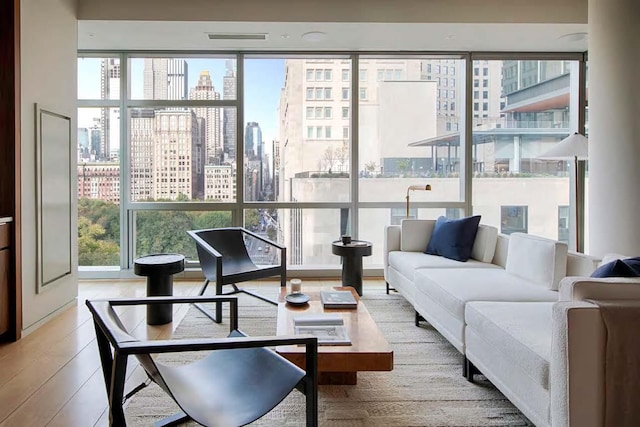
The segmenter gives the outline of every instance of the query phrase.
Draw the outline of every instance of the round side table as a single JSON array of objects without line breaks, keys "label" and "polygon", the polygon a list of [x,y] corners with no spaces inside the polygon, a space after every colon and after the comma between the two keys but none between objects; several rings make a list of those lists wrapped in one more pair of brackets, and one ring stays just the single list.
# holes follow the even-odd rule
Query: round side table
[{"label": "round side table", "polygon": [[[147,277],[147,296],[172,296],[173,292],[173,274],[184,271],[184,256],[179,254],[154,254],[139,258],[134,261],[134,274]],[[172,304],[147,304],[147,324],[152,325],[161,325],[172,321]]]},{"label": "round side table", "polygon": [[349,243],[345,244],[340,240],[332,242],[332,253],[342,257],[343,262],[342,271],[342,286],[352,286],[357,292],[362,297],[362,278],[363,274],[362,261],[362,257],[372,255],[372,245],[370,242],[361,240],[353,240]]}]

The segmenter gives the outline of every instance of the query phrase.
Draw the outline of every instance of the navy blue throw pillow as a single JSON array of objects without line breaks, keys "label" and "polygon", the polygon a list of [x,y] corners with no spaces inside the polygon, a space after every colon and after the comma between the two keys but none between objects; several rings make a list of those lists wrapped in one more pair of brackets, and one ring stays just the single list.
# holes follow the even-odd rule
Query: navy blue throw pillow
[{"label": "navy blue throw pillow", "polygon": [[454,220],[450,220],[443,216],[439,217],[436,222],[432,235],[425,251],[426,254],[436,255],[455,260],[465,262],[470,258],[481,216],[480,215]]},{"label": "navy blue throw pillow", "polygon": [[615,260],[597,268],[591,275],[591,277],[596,278],[602,278],[625,277],[637,277],[638,275],[631,267],[626,264],[621,260]]}]

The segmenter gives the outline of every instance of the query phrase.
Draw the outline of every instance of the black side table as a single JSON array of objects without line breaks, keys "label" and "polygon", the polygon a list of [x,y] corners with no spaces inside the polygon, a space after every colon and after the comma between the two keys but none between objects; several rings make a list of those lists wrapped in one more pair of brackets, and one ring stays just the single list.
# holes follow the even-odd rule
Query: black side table
[{"label": "black side table", "polygon": [[[156,254],[137,258],[134,262],[134,274],[147,277],[147,296],[172,296],[173,290],[173,274],[184,271],[184,256],[179,254]],[[168,323],[172,321],[172,304],[149,304],[147,307],[147,324],[152,325],[158,325]]]},{"label": "black side table", "polygon": [[332,253],[342,257],[343,262],[342,273],[342,286],[352,286],[357,292],[362,297],[362,278],[363,274],[362,261],[362,256],[370,256],[372,253],[372,245],[370,242],[361,240],[353,240],[349,243],[345,244],[340,240],[332,242]]}]

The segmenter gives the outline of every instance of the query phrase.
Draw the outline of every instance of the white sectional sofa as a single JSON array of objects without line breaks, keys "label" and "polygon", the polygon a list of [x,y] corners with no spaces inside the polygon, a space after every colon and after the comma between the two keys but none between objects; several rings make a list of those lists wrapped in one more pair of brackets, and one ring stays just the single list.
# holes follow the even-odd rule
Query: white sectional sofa
[{"label": "white sectional sofa", "polygon": [[470,381],[479,370],[537,426],[602,426],[604,410],[604,327],[596,305],[583,300],[596,297],[613,299],[633,297],[640,298],[640,279],[592,279],[588,277],[598,265],[598,259],[583,254],[569,253],[565,244],[517,232],[509,236],[499,235],[494,227],[480,225],[470,261],[461,262],[423,253],[436,221],[428,220],[404,220],[401,226],[387,226],[385,240],[385,280],[411,303],[416,311],[416,324],[420,317],[424,318],[457,348],[465,357],[463,373]]}]

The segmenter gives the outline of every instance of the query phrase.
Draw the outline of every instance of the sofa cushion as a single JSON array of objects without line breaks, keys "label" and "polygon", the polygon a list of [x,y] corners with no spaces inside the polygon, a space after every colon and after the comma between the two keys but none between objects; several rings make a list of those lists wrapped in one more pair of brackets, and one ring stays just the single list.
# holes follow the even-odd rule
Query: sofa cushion
[{"label": "sofa cushion", "polygon": [[495,302],[472,302],[467,305],[465,316],[466,327],[472,329],[491,346],[496,348],[536,382],[545,389],[549,390],[549,363],[551,355],[552,327],[552,311],[553,303],[527,302],[523,303]]},{"label": "sofa cushion", "polygon": [[491,263],[495,253],[497,241],[498,231],[496,227],[480,224],[478,227],[471,254],[471,258],[482,262]]},{"label": "sofa cushion", "polygon": [[505,270],[509,273],[549,289],[558,290],[559,282],[566,274],[567,255],[568,249],[566,244],[549,239],[522,233],[514,233],[510,236]]},{"label": "sofa cushion", "polygon": [[419,252],[391,251],[388,256],[389,266],[395,269],[408,278],[413,281],[415,272],[419,269],[426,268],[430,269],[437,268],[453,269],[454,268],[472,269],[482,268],[486,269],[501,268],[495,265],[481,262],[471,259],[465,263],[438,256],[430,255]]},{"label": "sofa cushion", "polygon": [[480,220],[480,216],[475,216],[454,220],[450,220],[441,215],[437,220],[431,237],[425,251],[426,254],[437,255],[443,256],[450,259],[465,262],[470,258]]},{"label": "sofa cushion", "polygon": [[603,265],[597,268],[589,277],[598,278],[625,277],[638,277],[638,275],[634,269],[627,265],[626,260],[624,261],[618,259]]},{"label": "sofa cushion", "polygon": [[541,287],[511,274],[502,269],[423,269],[416,272],[414,281],[418,292],[426,294],[460,319],[464,319],[465,303],[472,301],[558,301],[558,292]]},{"label": "sofa cushion", "polygon": [[403,219],[401,222],[401,235],[400,250],[404,251],[423,252],[431,237],[435,224],[435,220]]}]

